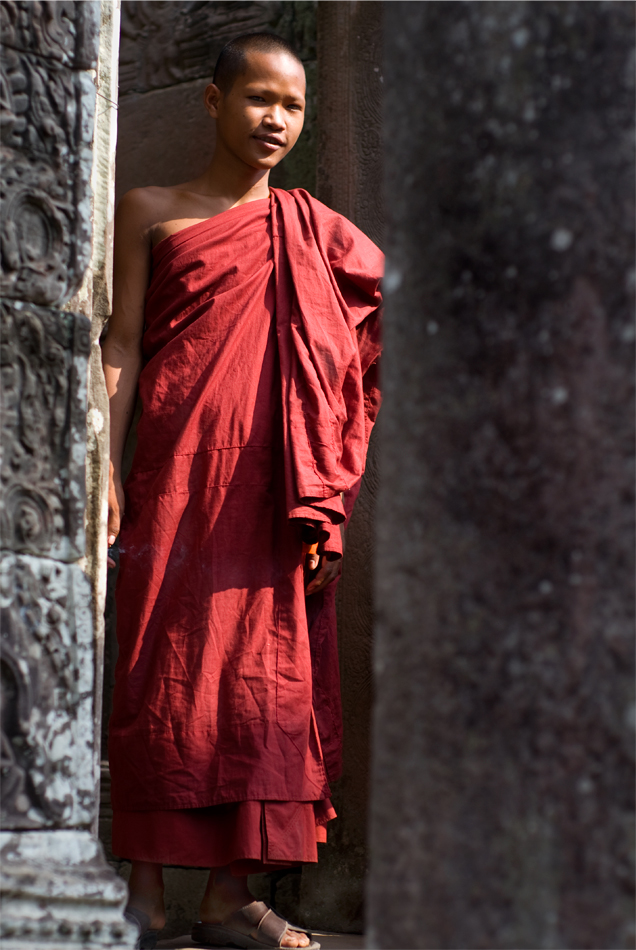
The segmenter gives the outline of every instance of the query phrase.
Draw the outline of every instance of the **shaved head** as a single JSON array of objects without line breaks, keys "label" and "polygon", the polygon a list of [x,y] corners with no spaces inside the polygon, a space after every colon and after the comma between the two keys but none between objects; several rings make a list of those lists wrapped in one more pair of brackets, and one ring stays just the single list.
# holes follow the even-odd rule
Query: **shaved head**
[{"label": "shaved head", "polygon": [[212,82],[224,93],[229,93],[236,79],[247,71],[247,56],[248,52],[271,53],[285,53],[302,66],[302,62],[299,56],[290,44],[284,39],[276,34],[264,32],[256,32],[241,35],[232,40],[222,49],[216,64]]}]

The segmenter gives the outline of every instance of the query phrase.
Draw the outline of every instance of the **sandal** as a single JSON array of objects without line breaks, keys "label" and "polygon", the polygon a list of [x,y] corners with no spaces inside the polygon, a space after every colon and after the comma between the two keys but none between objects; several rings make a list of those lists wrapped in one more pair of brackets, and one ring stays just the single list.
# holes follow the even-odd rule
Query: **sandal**
[{"label": "sandal", "polygon": [[136,950],[154,950],[157,944],[159,930],[149,928],[150,918],[146,913],[136,908],[128,906],[124,912],[124,918],[139,929],[139,936],[135,945]]},{"label": "sandal", "polygon": [[[281,950],[281,940],[288,931],[308,933],[300,928],[291,925],[263,902],[255,901],[234,912],[218,924],[198,922],[194,924],[191,934],[194,941],[219,947],[236,946],[244,950]],[[298,950],[320,950],[320,944],[312,940],[308,946]]]},{"label": "sandal", "polygon": [[[300,926],[292,923],[287,919],[283,918],[287,924],[288,930],[305,934],[311,941],[313,938],[312,932],[306,928]],[[281,915],[277,913],[276,908],[270,903],[266,901],[263,901],[266,907],[273,912],[276,916],[281,917]],[[297,950],[308,950],[308,948],[297,948]]]}]

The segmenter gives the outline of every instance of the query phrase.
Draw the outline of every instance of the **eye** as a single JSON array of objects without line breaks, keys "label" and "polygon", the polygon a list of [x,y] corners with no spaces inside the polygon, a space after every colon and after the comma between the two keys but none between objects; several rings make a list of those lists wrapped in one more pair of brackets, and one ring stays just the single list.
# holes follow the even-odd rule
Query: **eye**
[{"label": "eye", "polygon": [[254,101],[262,102],[266,102],[264,98],[259,96],[254,95],[249,97],[248,98]]}]

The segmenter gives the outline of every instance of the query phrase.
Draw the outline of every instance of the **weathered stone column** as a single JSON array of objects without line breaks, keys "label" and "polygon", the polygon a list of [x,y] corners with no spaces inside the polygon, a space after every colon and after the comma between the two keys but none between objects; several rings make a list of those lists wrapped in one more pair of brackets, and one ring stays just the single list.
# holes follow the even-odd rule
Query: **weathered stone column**
[{"label": "weathered stone column", "polygon": [[[303,868],[300,913],[312,926],[349,932],[362,931],[364,886],[367,864],[367,821],[369,786],[369,756],[372,689],[371,680],[373,538],[377,479],[375,441],[372,437],[362,488],[347,532],[346,551],[337,599],[344,730],[343,778],[333,788],[338,819],[329,831],[329,846],[320,850],[318,866]],[[381,246],[383,237],[381,109],[382,79],[382,2],[332,2],[317,4],[318,48],[318,135],[317,198],[350,219]]]},{"label": "weathered stone column", "polygon": [[[65,305],[66,310],[82,312],[91,322],[91,347],[87,369],[86,498],[85,522],[86,526],[85,560],[81,563],[91,584],[95,680],[93,716],[95,727],[94,755],[96,775],[100,773],[101,759],[107,751],[101,747],[104,675],[105,606],[107,583],[107,506],[109,459],[109,407],[102,365],[100,339],[112,309],[112,279],[115,196],[115,161],[117,137],[118,101],[118,59],[120,28],[120,0],[102,0],[100,7],[100,25],[96,88],[97,94],[91,180],[91,216],[93,235],[90,262],[79,290]],[[92,830],[97,833],[98,809],[96,811]]]},{"label": "weathered stone column", "polygon": [[91,588],[84,574],[87,365],[91,346],[90,323],[84,316],[60,309],[80,284],[91,257],[91,189],[100,3],[2,3],[3,120],[2,125],[3,200],[2,221],[2,494],[2,611],[1,652],[3,699],[2,712],[2,936],[5,949],[133,946],[133,930],[121,917],[126,888],[106,865],[92,830],[97,807],[94,706],[95,678]]},{"label": "weathered stone column", "polygon": [[610,2],[392,3],[385,5],[385,140],[388,269],[376,580],[378,608],[369,928],[369,946],[381,948],[633,948],[632,815],[633,811],[633,315],[633,4]]}]

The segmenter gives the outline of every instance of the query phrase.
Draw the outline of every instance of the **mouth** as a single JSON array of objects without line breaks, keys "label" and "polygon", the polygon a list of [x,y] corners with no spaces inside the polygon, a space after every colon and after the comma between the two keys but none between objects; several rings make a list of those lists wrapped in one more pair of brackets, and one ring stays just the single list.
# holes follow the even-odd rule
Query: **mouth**
[{"label": "mouth", "polygon": [[272,152],[284,147],[285,143],[283,140],[274,135],[255,135],[254,138],[266,148]]}]

